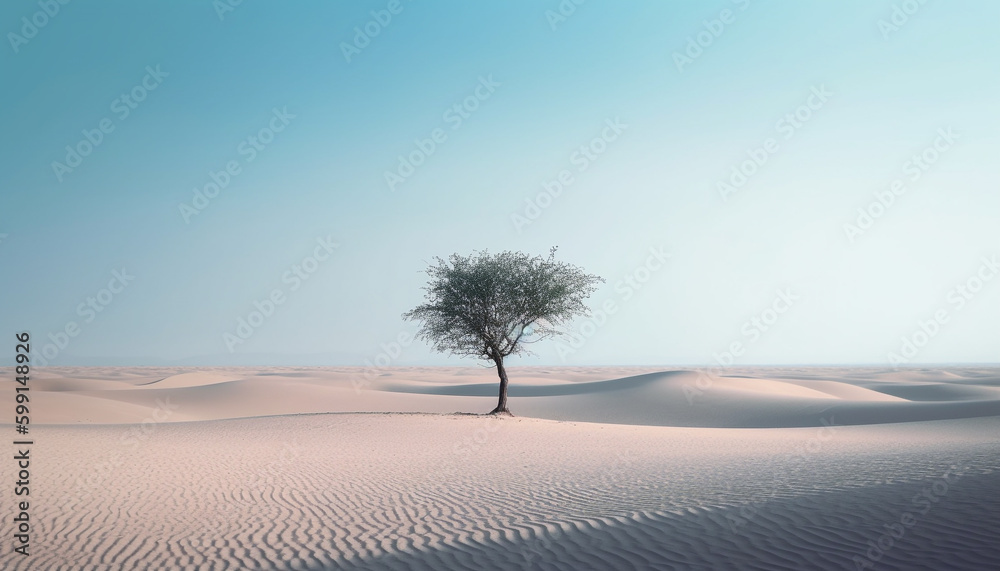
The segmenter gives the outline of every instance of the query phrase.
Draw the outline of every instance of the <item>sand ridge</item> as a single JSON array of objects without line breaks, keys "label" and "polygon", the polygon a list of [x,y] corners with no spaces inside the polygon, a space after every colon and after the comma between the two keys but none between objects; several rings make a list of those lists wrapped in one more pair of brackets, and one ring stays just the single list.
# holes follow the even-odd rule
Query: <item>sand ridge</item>
[{"label": "sand ridge", "polygon": [[744,569],[775,570],[868,568],[982,570],[1000,563],[1000,398],[1000,370],[987,368],[889,370],[869,368],[644,369],[636,368],[513,368],[510,404],[517,417],[498,418],[470,413],[488,411],[495,402],[496,381],[489,369],[410,367],[368,371],[359,368],[41,369],[32,388],[34,455],[32,467],[35,536],[41,546],[30,559],[0,554],[0,567],[14,569],[470,569]]},{"label": "sand ridge", "polygon": [[[39,502],[36,533],[47,542],[28,566],[18,557],[0,555],[0,564],[11,569],[563,569],[847,569],[904,513],[916,514],[919,522],[879,558],[879,569],[985,569],[1000,556],[995,538],[1000,529],[1000,460],[996,453],[997,418],[849,427],[762,430],[653,427],[459,415],[405,414],[317,414],[156,425],[144,441],[130,445],[135,425],[40,426],[35,437],[57,453],[38,457],[38,487],[50,501]],[[914,499],[947,476],[950,483],[926,512]],[[115,469],[94,471],[103,462]]]},{"label": "sand ridge", "polygon": [[[622,424],[709,427],[774,427],[821,426],[824,418],[834,417],[839,424],[872,424],[1000,415],[1000,370],[987,368],[956,368],[943,370],[852,368],[671,369],[577,367],[572,368],[511,368],[510,405],[517,415],[540,418]],[[46,368],[34,382],[35,422],[45,424],[106,424],[142,422],[145,411],[169,402],[176,410],[167,421],[175,422],[319,412],[484,412],[491,409],[498,389],[494,370],[485,368],[406,367],[372,370],[344,367],[340,368],[139,368],[123,371],[112,368]],[[12,382],[6,375],[0,386]]]}]

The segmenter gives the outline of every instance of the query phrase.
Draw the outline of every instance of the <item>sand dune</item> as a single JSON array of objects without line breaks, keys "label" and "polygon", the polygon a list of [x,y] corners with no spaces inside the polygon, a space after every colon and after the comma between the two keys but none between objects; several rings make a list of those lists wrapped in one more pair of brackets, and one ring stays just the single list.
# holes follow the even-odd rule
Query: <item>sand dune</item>
[{"label": "sand dune", "polygon": [[492,409],[497,386],[492,369],[396,368],[373,372],[355,368],[69,369],[40,370],[31,390],[37,456],[32,471],[37,549],[29,560],[3,552],[0,567],[7,569],[565,569],[990,569],[1000,565],[1000,395],[1000,371],[993,369],[903,370],[810,368],[698,370],[512,368],[511,406],[517,418],[496,418],[467,414]]},{"label": "sand dune", "polygon": [[192,372],[173,375],[157,380],[146,383],[135,385],[136,388],[149,389],[162,389],[183,388],[204,387],[237,380],[241,377],[234,375],[225,375],[216,373],[204,372]]},{"label": "sand dune", "polygon": [[[439,415],[331,414],[156,425],[143,442],[133,445],[136,426],[41,427],[35,438],[60,451],[39,463],[38,490],[53,501],[39,501],[37,533],[47,539],[32,560],[36,569],[244,569],[852,569],[891,524],[910,512],[918,521],[878,557],[880,569],[988,569],[999,560],[1000,464],[996,451],[997,418],[928,423],[810,429],[763,430],[670,428]],[[949,483],[924,514],[914,498],[947,476]],[[29,568],[7,552],[0,559],[7,569]]]},{"label": "sand dune", "polygon": [[[546,368],[511,369],[511,407],[517,414],[537,418],[623,424],[706,427],[776,427],[821,426],[825,423],[869,424],[1000,415],[1000,374],[994,369],[913,370],[855,369],[739,369],[710,371],[577,368],[562,372]],[[117,370],[71,369],[47,369],[36,383],[37,423],[141,423],[145,409],[154,409],[167,400],[177,408],[170,422],[318,412],[484,412],[493,408],[498,382],[491,368],[387,368],[373,373],[360,368],[188,369],[139,369],[127,374]],[[107,405],[94,404],[99,400],[110,401]]]}]

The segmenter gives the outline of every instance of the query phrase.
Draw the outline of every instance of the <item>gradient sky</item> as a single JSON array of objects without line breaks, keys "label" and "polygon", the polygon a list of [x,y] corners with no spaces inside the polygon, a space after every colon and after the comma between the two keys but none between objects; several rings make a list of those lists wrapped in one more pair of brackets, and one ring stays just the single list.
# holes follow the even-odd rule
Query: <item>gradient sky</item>
[{"label": "gradient sky", "polygon": [[[608,279],[591,304],[613,303],[616,311],[595,328],[579,322],[583,343],[540,343],[536,356],[512,364],[710,364],[739,341],[734,363],[886,363],[908,337],[921,343],[909,363],[1000,362],[1000,283],[981,259],[1000,255],[1000,196],[996,168],[1000,147],[999,3],[980,1],[927,2],[888,29],[897,1],[585,2],[559,20],[560,2],[244,2],[229,11],[201,2],[71,2],[45,18],[37,1],[0,3],[3,139],[0,178],[0,318],[4,332],[28,330],[53,364],[361,364],[413,326],[399,316],[422,300],[423,269],[433,257],[481,249],[543,253],[559,245],[559,257]],[[226,336],[277,288],[285,298],[243,344],[227,347]],[[180,208],[231,162],[241,170],[203,210],[185,219]],[[53,165],[103,121],[113,129],[72,172],[55,173]],[[740,189],[723,199],[718,187],[754,149],[777,148]],[[437,130],[445,137],[405,181],[390,189],[385,176]],[[899,178],[904,192],[852,241],[844,230]],[[525,226],[514,219],[565,169],[573,181]],[[298,288],[286,276],[328,237],[339,246]],[[431,353],[421,341],[404,347],[392,363],[472,364]],[[85,307],[123,269],[135,279],[110,298],[100,313]],[[121,96],[145,82],[153,88],[123,117]],[[379,33],[345,58],[345,48],[366,25]],[[248,140],[272,124],[283,128],[251,154]],[[647,272],[650,247],[671,253],[669,261]],[[491,84],[463,117],[447,111]],[[938,156],[914,181],[912,155]],[[699,36],[705,46],[679,69],[678,58]],[[68,322],[78,334],[56,350]],[[583,160],[583,144],[604,152]],[[809,117],[792,129],[784,116]],[[273,122],[275,109],[295,117]],[[646,279],[637,290],[623,279]],[[797,297],[789,307],[776,292]]]}]

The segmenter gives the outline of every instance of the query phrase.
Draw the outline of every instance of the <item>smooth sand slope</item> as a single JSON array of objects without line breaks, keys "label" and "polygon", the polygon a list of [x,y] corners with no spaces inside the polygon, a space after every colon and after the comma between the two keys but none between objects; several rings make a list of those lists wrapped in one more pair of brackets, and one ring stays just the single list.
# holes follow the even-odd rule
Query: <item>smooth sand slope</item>
[{"label": "smooth sand slope", "polygon": [[[822,426],[824,422],[846,425],[1000,416],[1000,369],[955,369],[946,371],[865,369],[728,369],[721,371],[590,368],[513,368],[510,401],[519,416],[604,423],[667,426],[755,428]],[[321,412],[485,412],[491,409],[489,399],[496,399],[497,381],[493,368],[389,368],[372,371],[358,368],[206,369],[149,369],[49,368],[35,373],[36,422],[56,424],[137,423],[168,402],[172,412],[165,421],[173,422]]]},{"label": "smooth sand slope", "polygon": [[[36,548],[30,558],[0,553],[2,569],[987,569],[1000,567],[1000,370],[732,369],[721,374],[627,369],[513,369],[511,407],[518,417],[497,419],[445,413],[487,411],[496,403],[491,369],[392,368],[367,375],[360,369],[42,369],[32,382],[34,426],[33,492]],[[3,463],[3,479],[11,480],[11,463]]]}]

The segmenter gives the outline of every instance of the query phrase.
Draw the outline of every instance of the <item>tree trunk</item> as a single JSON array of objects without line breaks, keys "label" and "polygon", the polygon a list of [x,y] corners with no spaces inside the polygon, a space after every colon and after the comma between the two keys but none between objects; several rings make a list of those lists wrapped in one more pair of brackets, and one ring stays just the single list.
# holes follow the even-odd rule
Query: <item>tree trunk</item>
[{"label": "tree trunk", "polygon": [[503,358],[498,355],[494,360],[496,364],[500,381],[498,405],[490,414],[498,415],[499,414],[508,415],[512,416],[507,407],[507,397],[508,379],[506,371],[503,364]]}]

